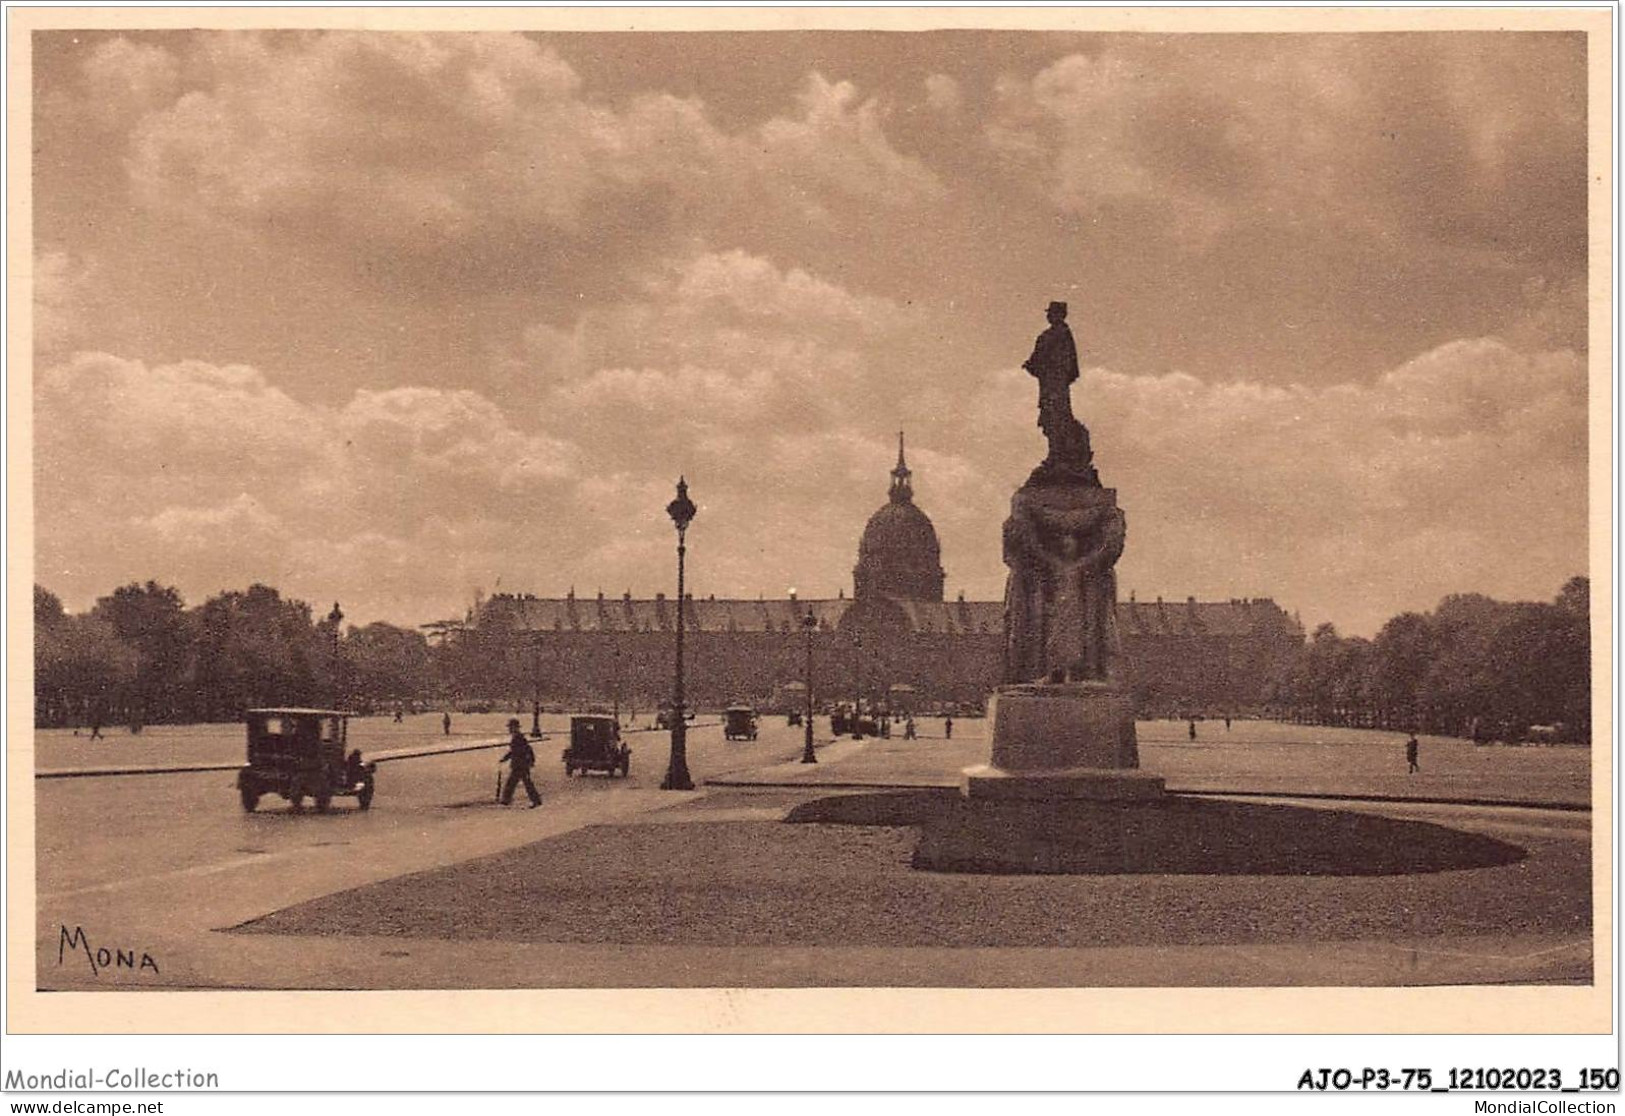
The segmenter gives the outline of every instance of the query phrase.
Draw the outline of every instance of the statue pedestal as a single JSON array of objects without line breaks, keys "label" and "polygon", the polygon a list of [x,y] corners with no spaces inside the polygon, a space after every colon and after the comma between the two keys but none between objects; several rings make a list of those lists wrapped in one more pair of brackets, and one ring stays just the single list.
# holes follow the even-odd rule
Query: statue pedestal
[{"label": "statue pedestal", "polygon": [[1145,801],[1162,797],[1165,780],[1139,771],[1132,699],[1109,681],[1004,686],[995,693],[990,714],[993,725],[991,764],[966,770],[963,791],[969,799],[993,801],[1036,800]]}]

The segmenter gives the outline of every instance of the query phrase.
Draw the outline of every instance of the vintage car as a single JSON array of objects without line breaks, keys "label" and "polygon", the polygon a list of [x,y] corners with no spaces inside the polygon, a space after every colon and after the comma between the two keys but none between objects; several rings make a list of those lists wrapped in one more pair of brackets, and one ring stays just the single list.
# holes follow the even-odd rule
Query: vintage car
[{"label": "vintage car", "polygon": [[754,740],[758,735],[758,727],[756,711],[750,705],[730,705],[724,712],[724,735],[727,740],[747,739]]},{"label": "vintage car", "polygon": [[624,777],[629,774],[630,748],[622,742],[619,723],[611,716],[582,715],[572,717],[570,727],[570,744],[563,750],[562,757],[567,778],[579,772],[600,771],[613,777],[617,771]]},{"label": "vintage car", "polygon": [[879,736],[881,720],[871,711],[855,712],[852,706],[843,704],[836,707],[831,716],[832,733],[837,736],[851,735],[855,738],[862,736]]},{"label": "vintage car", "polygon": [[243,809],[252,813],[263,795],[275,793],[288,800],[297,811],[309,797],[319,813],[327,811],[334,797],[353,796],[362,810],[368,809],[373,799],[376,764],[363,762],[359,751],[346,752],[348,711],[298,708],[266,708],[247,711],[247,763],[239,772],[237,782]]}]

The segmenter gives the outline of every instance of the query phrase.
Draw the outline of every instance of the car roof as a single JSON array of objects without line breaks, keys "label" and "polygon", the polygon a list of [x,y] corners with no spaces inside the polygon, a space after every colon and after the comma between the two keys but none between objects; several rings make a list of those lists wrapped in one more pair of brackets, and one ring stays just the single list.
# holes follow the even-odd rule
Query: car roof
[{"label": "car roof", "polygon": [[352,712],[326,709],[285,707],[259,708],[247,710],[245,715],[302,715],[351,717],[356,715]]},{"label": "car roof", "polygon": [[746,704],[736,704],[727,707],[726,712],[754,712],[754,707]]},{"label": "car roof", "polygon": [[610,722],[615,721],[615,718],[606,714],[582,714],[572,716],[572,723],[579,721]]}]

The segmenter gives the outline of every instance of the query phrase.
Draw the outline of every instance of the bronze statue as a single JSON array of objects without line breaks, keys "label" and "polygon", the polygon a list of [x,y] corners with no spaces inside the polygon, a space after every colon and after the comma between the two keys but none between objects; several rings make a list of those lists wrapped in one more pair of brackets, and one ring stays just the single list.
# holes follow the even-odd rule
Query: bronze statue
[{"label": "bronze statue", "polygon": [[1049,454],[1015,494],[1004,530],[1004,557],[1007,567],[1005,684],[1110,682],[1115,654],[1115,565],[1124,547],[1126,524],[1113,490],[1103,488],[1093,465],[1088,433],[1071,411],[1070,386],[1079,376],[1075,344],[1065,320],[1067,304],[1053,301],[1048,308],[1049,328],[1040,335],[1024,368],[1039,381],[1039,425],[1049,441]]},{"label": "bronze statue", "polygon": [[1038,336],[1032,354],[1022,366],[1039,381],[1038,427],[1045,433],[1049,446],[1049,455],[1029,479],[1028,484],[1065,483],[1100,484],[1093,466],[1088,431],[1072,413],[1069,387],[1080,377],[1075,343],[1066,322],[1067,306],[1064,302],[1051,302],[1046,312],[1050,327]]}]

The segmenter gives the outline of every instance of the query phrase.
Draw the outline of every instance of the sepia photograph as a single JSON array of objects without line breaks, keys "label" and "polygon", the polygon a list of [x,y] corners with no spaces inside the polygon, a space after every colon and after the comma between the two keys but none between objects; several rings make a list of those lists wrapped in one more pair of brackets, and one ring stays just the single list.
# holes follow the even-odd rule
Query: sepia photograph
[{"label": "sepia photograph", "polygon": [[[358,992],[487,994],[514,1006],[577,990],[615,992],[608,1015],[544,1030],[1118,1031],[1111,1018],[899,996],[1055,991],[1077,1006],[1189,989],[1133,1017],[1139,1030],[1308,1029],[1609,1032],[1613,979],[1611,431],[1610,15],[1592,10],[1370,20],[1333,8],[1249,23],[1239,11],[1021,10],[610,12],[317,10],[12,11],[11,400],[8,1000],[16,1020],[59,1031],[525,1030],[539,1015],[389,1014]],[[696,1020],[654,993],[717,1003],[718,990],[816,990],[850,1006]],[[1262,1016],[1259,990],[1292,991]]]}]

